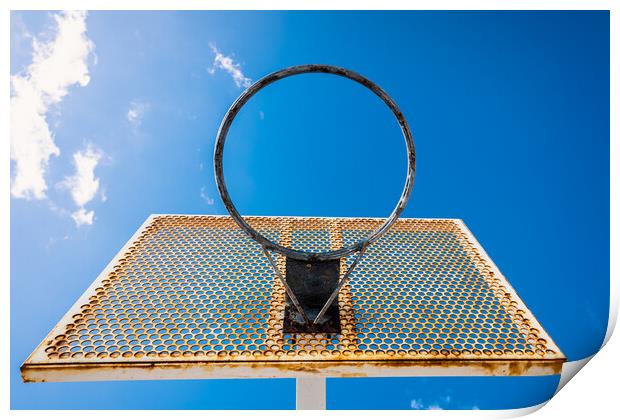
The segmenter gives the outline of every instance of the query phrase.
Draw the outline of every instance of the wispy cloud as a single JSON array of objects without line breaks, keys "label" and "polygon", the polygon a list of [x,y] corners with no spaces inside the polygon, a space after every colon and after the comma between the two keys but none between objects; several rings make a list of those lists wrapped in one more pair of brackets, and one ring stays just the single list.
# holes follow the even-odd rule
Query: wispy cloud
[{"label": "wispy cloud", "polygon": [[71,216],[78,227],[84,225],[92,225],[94,221],[94,210],[87,211],[83,208],[79,208],[79,209],[72,213]]},{"label": "wispy cloud", "polygon": [[95,177],[95,170],[103,155],[102,152],[89,145],[85,150],[74,153],[73,158],[75,173],[64,180],[62,185],[68,189],[74,202],[79,208],[71,215],[77,226],[86,225],[92,225],[94,220],[94,210],[87,211],[85,207],[96,195],[100,186],[100,180]]},{"label": "wispy cloud", "polygon": [[207,205],[213,205],[214,203],[214,199],[207,194],[206,188],[207,187],[203,186],[200,191],[200,197],[205,201]]},{"label": "wispy cloud", "polygon": [[130,103],[130,105],[127,114],[127,119],[130,123],[136,127],[140,126],[143,118],[149,109],[151,104],[143,101],[135,100]]},{"label": "wispy cloud", "polygon": [[425,404],[422,399],[412,399],[410,405],[411,409],[422,410],[443,410],[443,408],[436,402],[435,402],[431,404]]},{"label": "wispy cloud", "polygon": [[108,198],[107,195],[107,189],[105,188],[101,188],[100,193],[100,198],[101,202],[106,202]]},{"label": "wispy cloud", "polygon": [[56,26],[54,38],[47,42],[41,42],[34,36],[32,40],[33,50],[31,63],[22,73],[11,76],[11,160],[15,162],[15,168],[11,185],[11,193],[13,197],[29,199],[45,199],[47,186],[45,175],[51,156],[60,156],[60,150],[54,142],[53,134],[46,119],[46,114],[51,106],[59,103],[68,93],[68,88],[74,85],[86,86],[90,81],[88,59],[95,46],[86,35],[86,12],[61,12],[53,15]]},{"label": "wispy cloud", "polygon": [[[443,410],[449,408],[453,409],[466,410],[479,410],[479,407],[475,405],[458,405],[451,404],[453,400],[450,394],[443,396],[439,396],[438,398],[434,398],[432,402],[427,403],[420,398],[418,399],[412,399],[410,403],[410,408],[418,410]],[[451,390],[448,392],[452,392]]]},{"label": "wispy cloud", "polygon": [[419,399],[412,399],[410,405],[411,408],[414,409],[424,409],[424,406],[421,400]]},{"label": "wispy cloud", "polygon": [[71,239],[70,235],[65,235],[61,237],[49,237],[49,238],[45,246],[45,252],[49,254],[53,246],[62,241],[66,241]]},{"label": "wispy cloud", "polygon": [[235,62],[232,58],[221,53],[213,43],[210,43],[210,47],[215,56],[212,66],[208,70],[209,74],[214,74],[217,68],[226,71],[233,79],[237,87],[242,87],[246,88],[252,85],[252,80],[243,74],[240,64]]}]

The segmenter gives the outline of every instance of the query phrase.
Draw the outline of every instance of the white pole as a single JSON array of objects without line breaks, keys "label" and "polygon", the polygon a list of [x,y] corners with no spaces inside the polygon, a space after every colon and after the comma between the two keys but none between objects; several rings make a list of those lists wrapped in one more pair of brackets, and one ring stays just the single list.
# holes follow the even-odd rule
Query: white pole
[{"label": "white pole", "polygon": [[298,377],[296,380],[296,408],[299,410],[326,410],[326,378],[322,377]]}]

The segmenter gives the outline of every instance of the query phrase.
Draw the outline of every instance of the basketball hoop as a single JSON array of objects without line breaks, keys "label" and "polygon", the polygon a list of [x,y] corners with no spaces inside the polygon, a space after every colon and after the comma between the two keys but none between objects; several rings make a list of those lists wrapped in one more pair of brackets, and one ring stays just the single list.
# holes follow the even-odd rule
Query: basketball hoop
[{"label": "basketball hoop", "polygon": [[[412,191],[415,172],[415,150],[411,131],[404,116],[392,98],[376,84],[360,74],[344,68],[321,64],[308,64],[286,68],[270,74],[259,80],[240,95],[227,112],[220,126],[216,139],[214,155],[214,168],[217,187],[224,204],[234,221],[253,239],[260,244],[266,257],[269,261],[285,289],[296,311],[287,311],[285,315],[285,329],[291,332],[322,332],[339,333],[340,329],[337,307],[330,308],[353,270],[359,262],[368,246],[386,233],[399,217],[407,204]],[[300,251],[275,243],[252,228],[238,212],[228,192],[223,173],[223,151],[229,129],[240,110],[254,95],[267,86],[279,80],[292,76],[307,73],[321,73],[332,74],[352,80],[369,89],[385,103],[397,119],[406,143],[408,168],[405,184],[400,198],[391,214],[380,227],[375,230],[366,238],[352,245],[325,252],[310,252]],[[358,251],[356,258],[339,281],[339,260]],[[286,276],[282,275],[269,251],[274,251],[285,256],[287,264]],[[321,278],[317,288],[307,287],[311,280]],[[329,298],[323,304],[320,303],[327,290]],[[314,312],[312,321],[308,316],[308,312]]]}]

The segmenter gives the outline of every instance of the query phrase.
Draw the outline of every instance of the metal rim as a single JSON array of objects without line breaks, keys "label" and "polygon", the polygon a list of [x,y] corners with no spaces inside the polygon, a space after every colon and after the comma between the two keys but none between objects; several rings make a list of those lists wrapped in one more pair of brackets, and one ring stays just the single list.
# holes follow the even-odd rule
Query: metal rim
[{"label": "metal rim", "polygon": [[[259,80],[243,92],[235,101],[227,112],[219,128],[215,144],[214,157],[214,166],[216,185],[224,204],[234,221],[253,239],[265,248],[295,259],[307,261],[313,260],[322,261],[341,258],[359,251],[383,235],[395,223],[407,204],[413,187],[416,159],[412,134],[408,124],[399,108],[391,97],[376,84],[358,73],[339,67],[321,64],[307,64],[286,68],[272,73]],[[232,202],[228,192],[223,173],[223,151],[227,135],[234,119],[243,106],[259,91],[265,87],[277,81],[291,76],[306,73],[323,73],[337,75],[354,81],[368,88],[384,102],[395,116],[401,128],[406,144],[408,159],[408,171],[402,194],[396,206],[383,225],[373,232],[366,239],[341,249],[318,253],[299,251],[274,243],[253,229],[241,216]]]}]

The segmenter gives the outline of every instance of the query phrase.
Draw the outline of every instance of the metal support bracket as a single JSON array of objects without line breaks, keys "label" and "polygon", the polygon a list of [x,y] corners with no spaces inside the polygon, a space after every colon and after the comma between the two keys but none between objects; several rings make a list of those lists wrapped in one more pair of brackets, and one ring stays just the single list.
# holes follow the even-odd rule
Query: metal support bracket
[{"label": "metal support bracket", "polygon": [[367,249],[368,243],[363,241],[360,251],[343,276],[339,281],[340,265],[340,259],[335,259],[323,261],[304,261],[286,257],[286,277],[281,273],[269,252],[265,247],[261,247],[286,292],[286,300],[283,329],[283,333],[320,333],[337,334],[341,333],[338,302],[336,298]]}]

